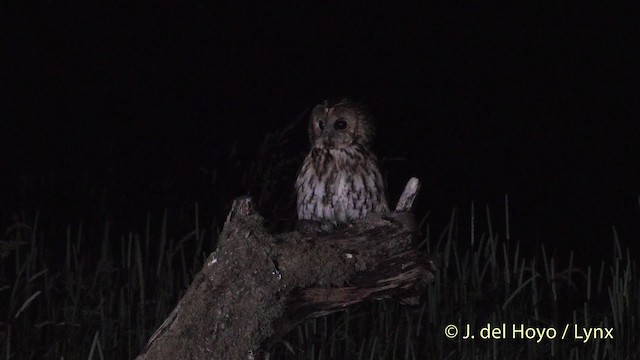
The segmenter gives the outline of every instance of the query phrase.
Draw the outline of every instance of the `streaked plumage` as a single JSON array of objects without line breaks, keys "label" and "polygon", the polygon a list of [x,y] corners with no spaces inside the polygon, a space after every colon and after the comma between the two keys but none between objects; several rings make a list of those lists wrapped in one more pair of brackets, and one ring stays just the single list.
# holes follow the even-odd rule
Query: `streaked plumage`
[{"label": "streaked plumage", "polygon": [[388,212],[383,179],[377,165],[376,157],[369,149],[373,135],[373,128],[366,110],[362,105],[346,101],[331,105],[327,102],[314,107],[309,122],[309,133],[311,148],[303,163],[296,181],[298,220],[304,221],[320,222],[322,230],[328,230],[338,225],[349,223],[370,213]]}]

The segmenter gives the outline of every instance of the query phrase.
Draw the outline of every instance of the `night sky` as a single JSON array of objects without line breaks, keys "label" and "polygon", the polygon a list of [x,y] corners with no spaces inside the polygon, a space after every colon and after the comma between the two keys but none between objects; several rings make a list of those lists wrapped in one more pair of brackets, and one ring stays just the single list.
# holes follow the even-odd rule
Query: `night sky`
[{"label": "night sky", "polygon": [[[215,185],[224,184],[227,195],[256,194],[256,188],[243,188],[241,167],[260,159],[260,145],[267,132],[278,132],[292,124],[288,142],[277,149],[298,165],[308,147],[305,121],[313,105],[327,98],[347,97],[368,104],[376,118],[378,132],[374,146],[388,179],[389,194],[394,204],[409,176],[420,176],[424,186],[416,207],[419,213],[430,211],[434,221],[448,218],[454,206],[466,212],[474,200],[480,217],[489,203],[499,223],[505,194],[509,194],[513,237],[525,241],[541,241],[553,246],[564,244],[597,254],[601,248],[611,249],[611,226],[615,224],[624,243],[633,244],[640,234],[640,176],[639,73],[637,8],[569,6],[560,3],[490,9],[457,5],[412,7],[395,4],[383,6],[362,2],[346,5],[249,5],[137,5],[127,2],[120,6],[61,5],[56,1],[38,5],[2,6],[0,69],[0,150],[2,154],[2,221],[6,225],[15,211],[49,211],[70,222],[99,207],[112,217],[135,217],[132,223],[144,221],[144,213],[204,202],[211,207],[228,208],[229,203],[214,204]],[[293,184],[296,168],[276,176]],[[215,169],[218,183],[210,184]]]}]

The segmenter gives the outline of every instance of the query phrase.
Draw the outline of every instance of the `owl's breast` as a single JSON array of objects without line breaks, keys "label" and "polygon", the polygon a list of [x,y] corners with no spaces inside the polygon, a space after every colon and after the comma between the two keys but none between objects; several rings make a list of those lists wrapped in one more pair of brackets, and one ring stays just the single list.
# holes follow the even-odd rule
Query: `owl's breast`
[{"label": "owl's breast", "polygon": [[305,160],[296,181],[298,218],[306,220],[317,220],[330,221],[336,224],[342,224],[351,222],[375,211],[386,208],[386,201],[384,201],[384,188],[381,177],[375,163],[364,158],[347,153],[329,152],[325,154],[311,153]]},{"label": "owl's breast", "polygon": [[335,220],[338,223],[344,223],[348,222],[350,218],[349,214],[352,203],[350,197],[351,186],[348,178],[348,174],[343,171],[339,171],[336,175],[335,179],[331,187],[331,204],[333,205]]}]

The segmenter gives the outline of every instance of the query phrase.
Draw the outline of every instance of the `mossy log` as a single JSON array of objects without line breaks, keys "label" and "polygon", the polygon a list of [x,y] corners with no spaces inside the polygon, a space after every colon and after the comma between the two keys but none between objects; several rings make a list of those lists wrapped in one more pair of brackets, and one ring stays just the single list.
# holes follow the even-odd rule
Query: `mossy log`
[{"label": "mossy log", "polygon": [[181,300],[166,320],[152,336],[138,359],[252,359],[269,350],[273,343],[302,321],[342,310],[351,305],[367,300],[394,297],[405,303],[415,304],[427,284],[433,280],[435,266],[425,255],[415,249],[413,239],[415,228],[413,217],[409,212],[420,185],[415,177],[409,181],[394,213],[371,215],[347,227],[338,229],[328,234],[314,234],[306,235],[295,232],[271,235],[262,227],[263,219],[255,211],[250,198],[244,197],[235,200],[220,236],[217,250],[211,254]]}]

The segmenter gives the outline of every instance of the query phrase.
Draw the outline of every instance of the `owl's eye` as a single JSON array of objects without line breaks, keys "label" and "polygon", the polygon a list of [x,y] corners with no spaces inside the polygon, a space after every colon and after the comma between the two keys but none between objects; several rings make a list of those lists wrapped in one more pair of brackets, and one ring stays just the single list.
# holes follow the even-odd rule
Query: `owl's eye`
[{"label": "owl's eye", "polygon": [[346,121],[342,119],[338,119],[338,120],[334,122],[334,129],[337,130],[343,130],[347,128],[347,123]]},{"label": "owl's eye", "polygon": [[319,121],[318,124],[320,130],[324,130],[324,123],[323,121]]}]

